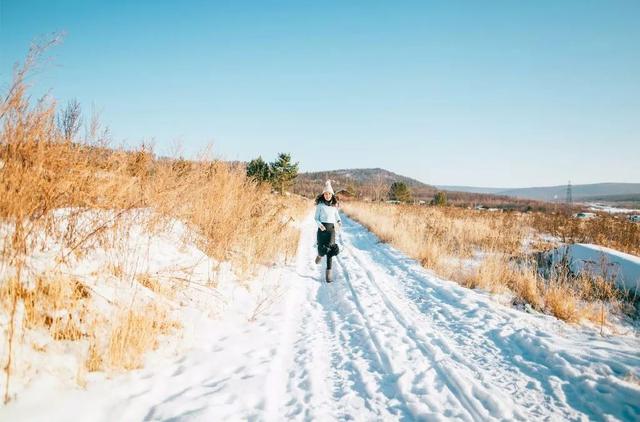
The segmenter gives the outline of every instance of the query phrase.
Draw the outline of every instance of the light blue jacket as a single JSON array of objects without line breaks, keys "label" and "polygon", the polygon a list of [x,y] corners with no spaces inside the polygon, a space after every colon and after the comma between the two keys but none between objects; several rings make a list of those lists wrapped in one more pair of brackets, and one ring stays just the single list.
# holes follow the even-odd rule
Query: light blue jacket
[{"label": "light blue jacket", "polygon": [[323,223],[341,223],[339,212],[337,207],[333,206],[329,206],[321,202],[316,207],[315,220],[319,227]]}]

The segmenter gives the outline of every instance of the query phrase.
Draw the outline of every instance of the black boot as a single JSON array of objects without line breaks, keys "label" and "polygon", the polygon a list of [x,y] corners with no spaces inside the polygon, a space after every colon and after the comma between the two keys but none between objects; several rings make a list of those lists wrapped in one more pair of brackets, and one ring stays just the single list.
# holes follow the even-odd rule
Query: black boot
[{"label": "black boot", "polygon": [[331,283],[333,281],[331,271],[331,269],[326,269],[326,281],[327,283]]}]

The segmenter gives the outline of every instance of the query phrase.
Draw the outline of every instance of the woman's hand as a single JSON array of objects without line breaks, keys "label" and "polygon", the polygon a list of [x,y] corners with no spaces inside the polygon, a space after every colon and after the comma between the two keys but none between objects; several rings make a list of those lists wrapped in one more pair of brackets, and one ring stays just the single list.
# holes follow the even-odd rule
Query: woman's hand
[{"label": "woman's hand", "polygon": [[326,229],[324,225],[323,224],[319,224],[319,228],[321,231],[325,231]]}]

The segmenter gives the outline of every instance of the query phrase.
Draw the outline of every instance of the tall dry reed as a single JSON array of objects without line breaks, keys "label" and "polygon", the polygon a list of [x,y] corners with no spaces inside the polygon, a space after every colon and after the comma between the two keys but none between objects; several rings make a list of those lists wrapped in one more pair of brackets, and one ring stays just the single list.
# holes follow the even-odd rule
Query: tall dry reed
[{"label": "tall dry reed", "polygon": [[[516,303],[527,304],[536,310],[549,313],[565,321],[576,322],[585,319],[603,325],[606,321],[606,314],[609,309],[619,309],[624,306],[624,295],[615,288],[612,280],[585,273],[571,274],[566,265],[546,280],[539,275],[535,264],[528,259],[525,247],[537,231],[530,215],[510,213],[494,213],[456,208],[357,202],[350,202],[342,205],[346,212],[373,232],[383,241],[390,243],[428,268],[469,288],[480,288],[493,293],[511,292]],[[451,262],[462,262],[469,259],[478,264],[467,270]]]},{"label": "tall dry reed", "polygon": [[[96,249],[120,242],[134,224],[143,224],[151,231],[159,230],[177,220],[187,225],[192,240],[211,257],[219,261],[229,261],[239,276],[248,276],[261,264],[269,264],[292,256],[300,233],[294,224],[310,205],[299,198],[272,194],[270,188],[247,178],[243,167],[216,160],[204,155],[196,160],[156,157],[151,148],[144,145],[134,151],[110,147],[107,133],[96,118],[89,123],[84,137],[75,136],[78,122],[61,119],[74,128],[59,127],[58,109],[54,100],[46,96],[33,104],[27,92],[26,78],[42,59],[50,44],[32,46],[24,64],[16,67],[12,84],[0,101],[0,302],[8,317],[4,395],[7,402],[10,397],[9,387],[14,361],[15,332],[19,328],[46,328],[54,339],[74,340],[98,338],[96,324],[107,324],[108,320],[76,318],[86,314],[94,293],[79,280],[45,274],[36,266],[31,265],[31,258],[37,251],[47,251],[53,243],[59,252],[54,259],[59,264],[70,263]],[[143,351],[151,349],[161,327],[174,326],[163,311],[145,312],[131,304],[122,311],[108,344],[91,341],[86,368],[119,367],[130,368],[139,365]],[[59,320],[53,317],[62,311],[74,317]],[[114,265],[115,273],[124,274],[125,270]],[[26,307],[25,316],[17,312],[19,307]],[[129,355],[136,357],[129,361],[119,362]]]}]

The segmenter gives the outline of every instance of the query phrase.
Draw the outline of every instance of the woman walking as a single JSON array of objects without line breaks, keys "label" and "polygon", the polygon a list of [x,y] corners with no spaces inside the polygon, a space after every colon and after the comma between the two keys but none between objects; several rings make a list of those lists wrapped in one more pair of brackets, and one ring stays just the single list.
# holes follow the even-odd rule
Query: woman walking
[{"label": "woman walking", "polygon": [[317,243],[318,255],[315,260],[316,264],[319,264],[323,256],[327,256],[326,277],[326,282],[329,283],[333,281],[331,272],[332,264],[332,258],[338,254],[339,250],[338,246],[335,242],[335,234],[341,222],[337,206],[337,201],[329,179],[325,184],[323,193],[316,198],[316,205],[315,220],[318,226],[317,237]]}]

